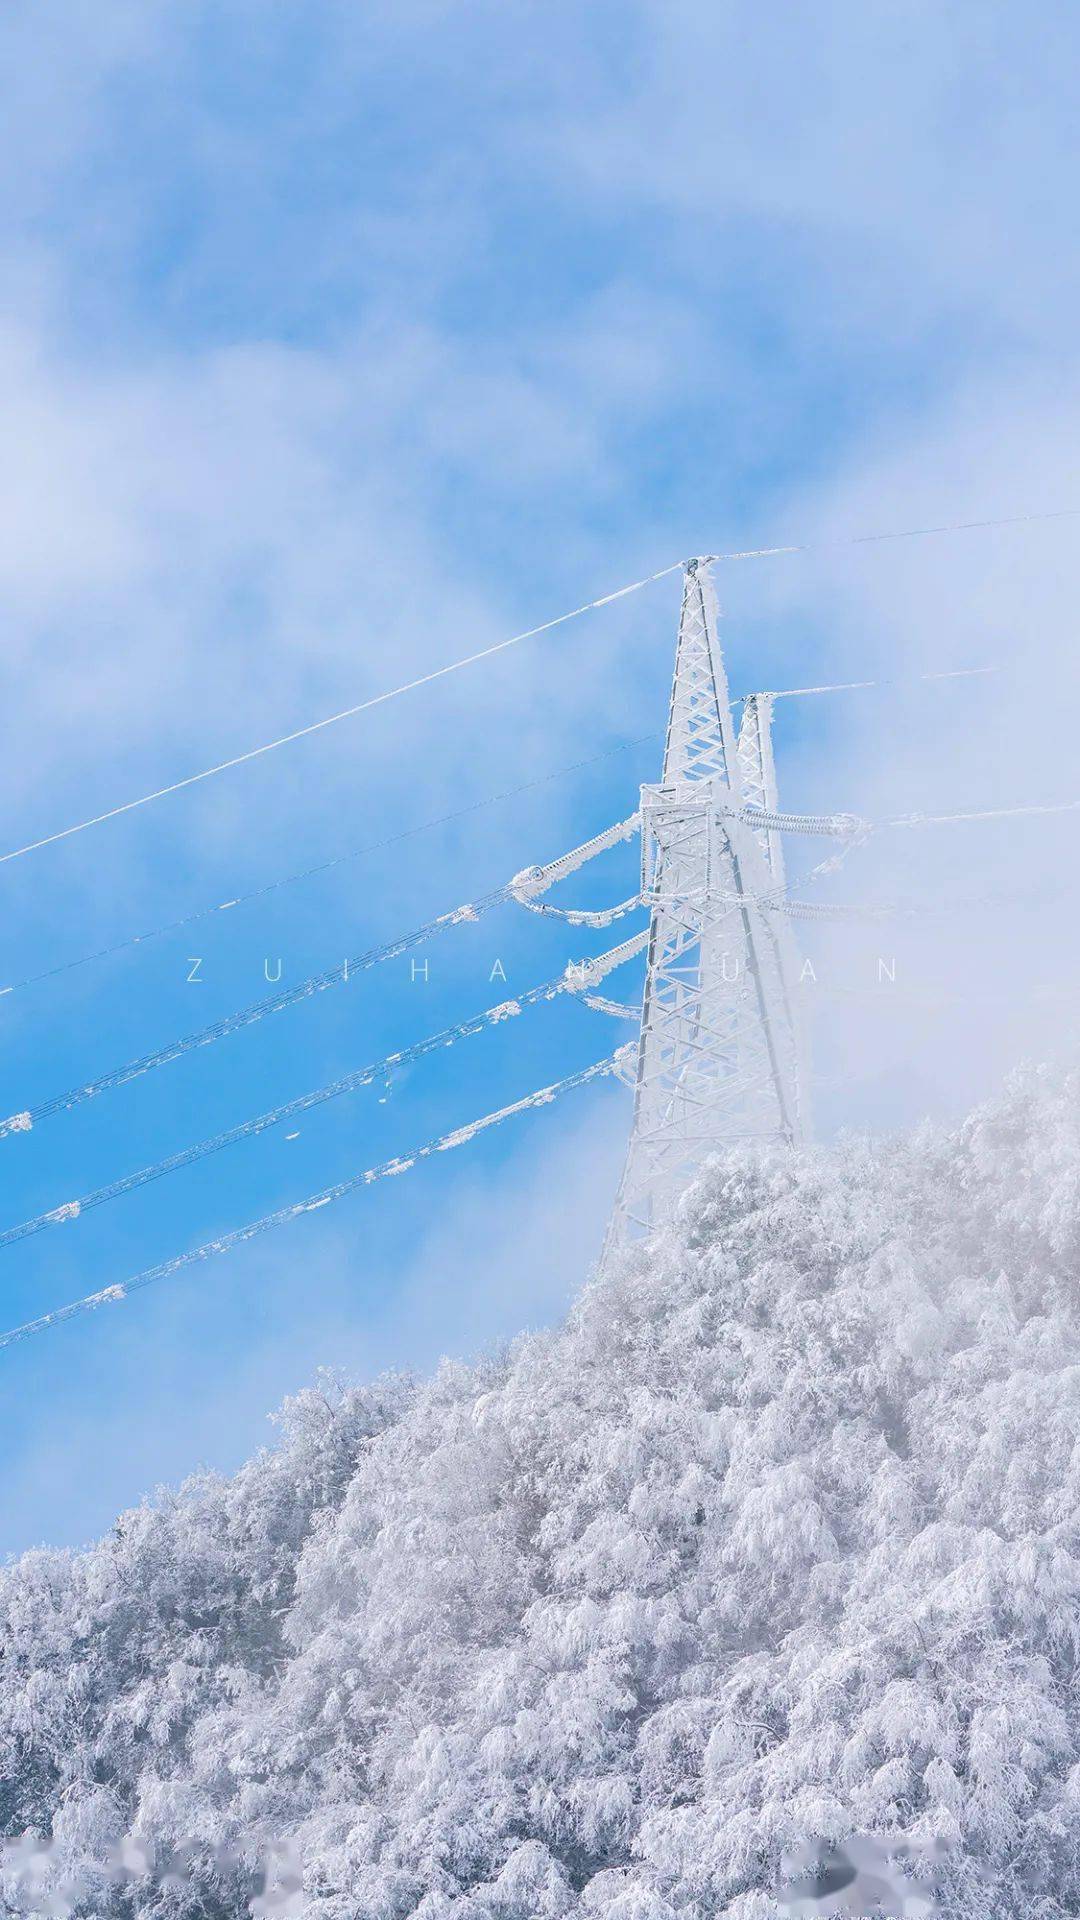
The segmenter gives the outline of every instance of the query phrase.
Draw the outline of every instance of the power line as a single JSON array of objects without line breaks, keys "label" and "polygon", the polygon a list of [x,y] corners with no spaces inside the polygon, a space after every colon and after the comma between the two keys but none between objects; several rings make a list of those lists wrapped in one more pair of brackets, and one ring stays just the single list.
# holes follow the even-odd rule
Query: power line
[{"label": "power line", "polygon": [[510,637],[401,684],[217,764],[0,855],[0,865],[14,860],[170,795],[404,695],[493,656],[593,610],[599,609],[679,570],[682,563],[678,561],[654,573]]},{"label": "power line", "polygon": [[605,1059],[464,1126],[432,1140],[407,1155],[398,1157],[356,1174],[303,1200],[286,1206],[200,1246],[146,1269],[127,1281],[111,1285],[0,1334],[0,1348],[6,1348],[85,1313],[123,1301],[133,1293],[193,1265],[219,1255],[267,1231],[334,1202],[359,1189],[404,1172],[424,1158],[459,1147],[489,1129],[529,1109],[549,1104],[565,1093],[618,1070],[634,1051],[632,1043]]},{"label": "power line", "polygon": [[23,978],[0,989],[0,997],[43,982],[96,961],[106,959],[234,909],[368,855],[385,850],[422,833],[447,825],[488,807],[502,803],[660,737],[658,729],[619,743],[597,754],[542,774],[531,780],[474,801],[361,848],[352,849],[297,872],[273,879],[247,892],[196,910],[172,921]]},{"label": "power line", "polygon": [[967,809],[929,814],[914,812],[881,820],[867,820],[856,814],[840,812],[827,815],[796,814],[749,807],[717,809],[723,815],[776,831],[825,836],[862,843],[870,834],[885,830],[1030,816],[1058,815],[1080,810],[1080,799],[1048,803],[1023,804],[1007,808]]},{"label": "power line", "polygon": [[[466,903],[390,941],[379,944],[293,986],[224,1017],[199,1030],[112,1069],[93,1079],[0,1121],[0,1139],[31,1130],[36,1124],[60,1111],[73,1108],[175,1060],[339,984],[346,984],[356,975],[419,946],[450,927],[478,920],[487,911],[514,898],[514,890],[523,876],[517,875],[509,882],[472,902]],[[630,823],[622,822],[546,865],[530,869],[530,885],[539,892],[624,836]]]},{"label": "power line", "polygon": [[849,683],[839,683],[773,690],[756,696],[741,696],[732,704],[738,704],[751,697],[764,698],[772,700],[830,694],[846,691],[896,687],[921,682],[984,676],[1002,671],[998,665],[929,672],[915,676],[882,680],[866,680]]},{"label": "power line", "polygon": [[718,809],[724,815],[777,831],[831,836],[846,840],[864,840],[871,833],[884,830],[1028,816],[1041,816],[1067,813],[1080,810],[1080,799],[1048,803],[1035,803],[1003,808],[969,809],[929,814],[914,812],[877,821],[867,820],[855,814],[840,812],[828,815],[795,814],[748,807]]},{"label": "power line", "polygon": [[406,952],[462,920],[476,920],[489,909],[512,896],[508,885],[450,914],[444,915],[390,942],[383,943],[321,973],[305,978],[294,986],[226,1016],[196,1032],[136,1058],[95,1078],[0,1122],[0,1140],[14,1133],[29,1131],[34,1125],[58,1112],[85,1103],[105,1091],[121,1086],[198,1048],[205,1046],[337,985],[346,983],[355,975]]},{"label": "power line", "polygon": [[598,984],[610,973],[643,949],[648,935],[644,932],[614,950],[469,1018],[338,1079],[86,1194],[0,1232],[0,1248],[7,1247],[48,1227],[74,1221],[100,1205],[117,1198],[344,1095],[352,1093],[428,1055],[500,1025],[533,1006],[566,994],[581,994],[589,1005],[607,1006],[583,991],[585,980]]},{"label": "power line", "polygon": [[1066,813],[1080,810],[1080,799],[1065,802],[1042,804],[1027,804],[1013,807],[949,812],[937,814],[912,813],[889,820],[880,824],[892,828],[905,828],[1026,816],[1042,816]]},{"label": "power line", "polygon": [[993,893],[914,902],[812,902],[789,898],[762,901],[768,909],[796,919],[826,922],[878,921],[907,918],[926,918],[976,910],[1018,907],[1033,908],[1060,896],[1060,891],[1046,888],[1029,888]]},{"label": "power line", "polygon": [[[194,785],[386,703],[551,630],[586,613],[607,606],[681,570],[685,563],[681,560],[539,624],[320,719],[211,766],[0,855],[0,865],[32,853]],[[1078,516],[1080,509],[1067,509],[906,529],[813,543],[795,543],[702,556],[711,562],[733,562],[979,529],[998,528]]]},{"label": "power line", "polygon": [[1079,507],[996,518],[948,523],[854,536],[842,536],[834,540],[809,543],[796,543],[713,555],[701,556],[701,560],[716,563],[831,550],[862,544],[875,544],[965,531],[992,529],[1080,516]]}]

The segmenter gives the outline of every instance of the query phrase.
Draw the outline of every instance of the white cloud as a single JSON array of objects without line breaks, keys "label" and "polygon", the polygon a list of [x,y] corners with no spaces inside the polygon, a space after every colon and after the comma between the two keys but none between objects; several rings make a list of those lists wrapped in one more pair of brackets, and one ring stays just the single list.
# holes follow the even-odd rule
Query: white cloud
[{"label": "white cloud", "polygon": [[[639,34],[631,78],[586,117],[566,110],[548,127],[547,158],[600,200],[660,208],[709,254],[744,235],[758,254],[777,256],[791,293],[811,275],[810,307],[835,301],[834,324],[857,321],[892,333],[988,301],[984,326],[1014,326],[1036,338],[1069,336],[1061,299],[1076,300],[1074,251],[1065,246],[1078,137],[1071,82],[1077,50],[1075,16],[1054,8],[1033,35],[1029,18],[1011,6],[908,4],[867,9],[839,0],[808,10],[788,8],[765,19],[747,0],[719,9],[695,0],[642,0],[632,13]],[[802,307],[799,325],[814,325],[814,313]]]}]

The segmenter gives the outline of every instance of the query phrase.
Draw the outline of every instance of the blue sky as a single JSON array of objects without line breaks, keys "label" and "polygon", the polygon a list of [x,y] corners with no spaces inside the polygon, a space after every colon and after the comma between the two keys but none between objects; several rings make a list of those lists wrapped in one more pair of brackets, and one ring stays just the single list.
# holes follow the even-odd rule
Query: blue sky
[{"label": "blue sky", "polygon": [[[789,803],[881,811],[1074,796],[1076,535],[1068,523],[885,548],[843,548],[843,534],[1077,504],[1076,11],[996,5],[758,8],[672,0],[579,6],[398,4],[48,5],[0,27],[12,87],[0,204],[0,588],[4,841],[11,846],[235,752],[698,550],[809,538],[813,556],[726,570],[719,584],[735,688],[1003,661],[998,681],[783,708],[778,739]],[[628,1117],[624,1095],[603,1087],[107,1313],[0,1356],[1,1550],[86,1537],[161,1480],[237,1460],[269,1437],[265,1413],[325,1363],[364,1373],[466,1353],[559,1313],[595,1256]],[[2,869],[4,976],[29,973],[661,728],[678,588],[670,580],[584,622],[189,792]],[[81,970],[1,1002],[3,1111],[23,1107],[261,996],[266,958],[290,981],[486,890],[629,811],[660,750],[648,742],[137,953]],[[877,934],[814,948],[835,989],[817,1019],[823,1130],[958,1112],[1022,1055],[1057,1046],[1070,1022],[1070,838],[1055,825],[887,847],[850,884],[870,897],[974,898],[1023,882],[1041,890],[1038,908],[987,910],[896,935],[913,990],[901,1013],[862,992]],[[4,1223],[69,1197],[490,1003],[495,959],[521,988],[560,970],[568,942],[531,917],[507,911],[432,948],[426,985],[402,961],[0,1147]],[[6,1324],[98,1287],[596,1059],[618,1036],[579,1008],[540,1012],[308,1120],[2,1255]],[[630,852],[573,883],[582,903],[623,893]]]}]

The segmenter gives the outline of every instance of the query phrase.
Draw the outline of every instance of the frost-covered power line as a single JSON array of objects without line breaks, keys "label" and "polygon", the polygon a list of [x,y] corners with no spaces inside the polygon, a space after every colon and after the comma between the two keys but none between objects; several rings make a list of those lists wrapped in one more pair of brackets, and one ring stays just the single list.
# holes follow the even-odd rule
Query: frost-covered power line
[{"label": "frost-covered power line", "polygon": [[362,847],[349,850],[304,869],[272,879],[259,886],[198,909],[160,925],[57,964],[0,987],[0,997],[55,978],[97,961],[107,959],[230,911],[241,908],[285,888],[322,875],[344,865],[515,798],[583,770],[658,738],[656,729],[648,733],[618,742],[598,753],[547,772],[525,782],[478,799]]},{"label": "frost-covered power line", "polygon": [[351,1176],[299,1202],[284,1206],[224,1235],[145,1270],[125,1282],[113,1284],[0,1334],[0,1348],[7,1348],[40,1332],[48,1331],[73,1318],[122,1301],[134,1293],[195,1264],[206,1261],[276,1227],[320,1209],[360,1189],[405,1172],[424,1159],[466,1145],[482,1133],[526,1111],[550,1104],[567,1092],[625,1068],[633,1049],[632,1043],[604,1059],[459,1128],[435,1138],[412,1151]]},{"label": "frost-covered power line", "polygon": [[254,1138],[321,1105],[365,1087],[429,1055],[498,1026],[534,1006],[568,994],[580,994],[587,1005],[608,1012],[614,1005],[584,991],[587,985],[601,984],[607,975],[642,951],[647,937],[644,930],[634,938],[586,963],[572,964],[560,975],[318,1088],[275,1107],[141,1169],[0,1232],[0,1249],[14,1244],[46,1228],[74,1221],[97,1207],[250,1138]]},{"label": "frost-covered power line", "polygon": [[512,896],[506,885],[477,900],[441,916],[393,940],[379,944],[319,974],[308,977],[281,992],[233,1012],[197,1031],[105,1072],[93,1079],[0,1121],[0,1139],[28,1130],[54,1114],[77,1106],[186,1055],[338,985],[439,935],[452,925],[479,919],[481,915]]},{"label": "frost-covered power line", "polygon": [[741,704],[750,698],[785,699],[834,694],[847,691],[882,689],[927,682],[987,676],[1002,671],[996,664],[929,672],[913,676],[842,683],[833,683],[769,690],[755,696],[740,696],[731,704]]},{"label": "frost-covered power line", "polygon": [[1028,804],[1005,808],[982,809],[931,814],[916,812],[894,818],[880,824],[893,828],[908,828],[1029,816],[1045,816],[1080,811],[1080,799],[1071,801],[1042,804]]},{"label": "frost-covered power line", "polygon": [[124,1085],[183,1056],[349,980],[358,974],[414,949],[453,926],[478,920],[485,912],[515,897],[515,888],[526,883],[535,894],[575,870],[633,828],[633,821],[621,823],[544,866],[534,867],[476,900],[462,905],[393,940],[379,944],[319,974],[307,977],[289,988],[224,1017],[202,1029],[112,1069],[94,1079],[12,1115],[0,1122],[0,1139],[25,1131],[59,1112],[85,1103],[102,1093]]},{"label": "frost-covered power line", "polygon": [[681,569],[681,562],[675,563],[485,648],[479,650],[256,747],[0,855],[0,866],[190,787],[400,697],[496,655],[592,611],[605,607]]},{"label": "frost-covered power line", "polygon": [[933,813],[914,812],[874,821],[864,819],[855,814],[839,812],[831,815],[805,815],[745,808],[720,808],[722,814],[785,832],[834,835],[839,838],[863,839],[872,833],[888,830],[1034,816],[1048,816],[1080,811],[1080,798],[1057,802],[1026,804],[1001,808],[968,809]]}]

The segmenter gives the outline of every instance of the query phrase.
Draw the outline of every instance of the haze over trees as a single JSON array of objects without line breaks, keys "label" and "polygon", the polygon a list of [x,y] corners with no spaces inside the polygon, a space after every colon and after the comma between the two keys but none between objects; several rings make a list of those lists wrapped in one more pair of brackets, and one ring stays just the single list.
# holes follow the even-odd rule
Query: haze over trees
[{"label": "haze over trees", "polygon": [[[259,1854],[278,1841],[302,1862],[303,1890],[279,1906],[321,1920],[771,1920],[782,1850],[809,1839],[901,1831],[948,1841],[941,1909],[954,1920],[1062,1920],[1080,1910],[1080,1075],[1032,1071],[958,1129],[767,1162],[748,1155],[709,1170],[685,1199],[677,1231],[585,1290],[565,1329],[523,1338],[505,1357],[354,1389],[324,1381],[283,1408],[280,1443],[230,1479],[204,1476],[121,1517],[108,1537],[85,1552],[32,1551],[0,1574],[0,1815],[6,1836],[55,1842],[37,1894],[9,1849],[6,1911],[19,1914],[66,1880],[80,1912],[225,1918],[259,1900]],[[114,1848],[128,1834],[146,1845],[118,1876]]]}]

